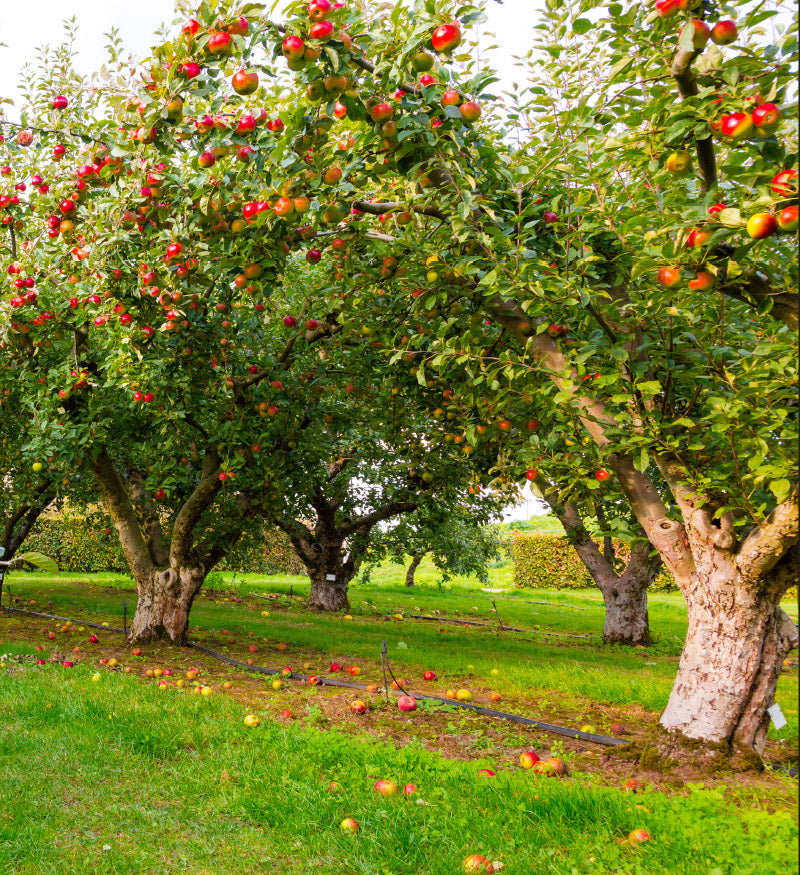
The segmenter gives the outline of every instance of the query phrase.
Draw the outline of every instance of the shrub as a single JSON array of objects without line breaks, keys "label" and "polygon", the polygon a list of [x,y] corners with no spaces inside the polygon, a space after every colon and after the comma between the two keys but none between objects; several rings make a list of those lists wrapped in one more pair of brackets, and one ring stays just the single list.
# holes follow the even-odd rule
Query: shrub
[{"label": "shrub", "polygon": [[[510,547],[513,564],[513,581],[515,586],[538,588],[579,588],[594,587],[594,582],[574,549],[565,536],[514,531],[511,535]],[[672,577],[662,571],[651,586],[651,590],[667,590],[675,588]],[[615,542],[614,547],[619,558],[626,561],[629,553],[627,544]]]},{"label": "shrub", "polygon": [[[56,561],[61,571],[77,573],[105,572],[128,573],[128,567],[116,536],[106,515],[98,510],[88,509],[79,513],[69,510],[40,517],[25,543],[24,549],[42,552]],[[305,570],[286,537],[281,531],[257,527],[242,537],[216,570],[264,574],[303,574]]]}]

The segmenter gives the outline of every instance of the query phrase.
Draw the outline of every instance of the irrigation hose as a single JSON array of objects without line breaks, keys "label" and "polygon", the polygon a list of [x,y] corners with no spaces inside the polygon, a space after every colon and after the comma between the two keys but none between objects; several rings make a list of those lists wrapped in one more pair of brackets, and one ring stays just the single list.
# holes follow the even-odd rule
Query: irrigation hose
[{"label": "irrigation hose", "polygon": [[[502,719],[518,724],[531,727],[557,735],[609,747],[625,746],[631,742],[615,737],[588,733],[477,705],[428,694],[415,694],[405,693],[417,699],[424,699],[454,706],[484,716]],[[271,676],[283,674],[282,670],[249,665],[192,642],[187,642],[187,646],[230,665],[241,668],[247,671]],[[121,627],[115,627],[17,608],[0,607],[0,611],[11,612],[74,623],[105,631],[124,632]],[[320,678],[321,685],[356,690],[366,691],[367,685],[330,678]],[[789,768],[780,764],[767,764],[768,769],[785,773],[792,777],[798,777],[798,769]],[[309,677],[292,672],[289,677],[307,682]],[[394,681],[394,676],[389,666],[389,671]]]}]

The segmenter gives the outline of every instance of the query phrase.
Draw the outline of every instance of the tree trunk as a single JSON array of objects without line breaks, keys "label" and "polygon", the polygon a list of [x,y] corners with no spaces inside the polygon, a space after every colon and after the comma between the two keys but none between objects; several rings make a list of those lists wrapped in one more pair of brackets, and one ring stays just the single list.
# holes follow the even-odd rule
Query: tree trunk
[{"label": "tree trunk", "polygon": [[[349,611],[348,587],[353,575],[347,575],[333,571],[328,571],[324,566],[320,566],[310,571],[311,585],[309,604],[311,608],[327,612]],[[333,580],[328,579],[331,576]]]},{"label": "tree trunk", "polygon": [[405,583],[405,587],[413,587],[415,582],[415,573],[425,555],[425,552],[418,552],[413,554],[412,555],[411,562],[406,572]]},{"label": "tree trunk", "polygon": [[686,592],[689,626],[676,680],[661,722],[665,728],[678,731],[690,738],[729,743],[763,753],[770,719],[765,710],[772,705],[783,660],[798,643],[798,628],[783,611],[774,597],[751,592],[723,565],[711,573],[699,573],[691,589]]},{"label": "tree trunk", "polygon": [[629,581],[617,580],[608,585],[600,586],[605,605],[605,614],[603,640],[605,644],[646,645],[650,643],[647,590],[653,576],[649,575],[643,580]]},{"label": "tree trunk", "polygon": [[203,567],[184,567],[176,569],[156,570],[145,580],[137,581],[138,601],[129,636],[129,643],[138,643],[161,639],[167,639],[176,644],[184,645],[188,637],[188,621],[193,600],[204,582],[205,572]]}]

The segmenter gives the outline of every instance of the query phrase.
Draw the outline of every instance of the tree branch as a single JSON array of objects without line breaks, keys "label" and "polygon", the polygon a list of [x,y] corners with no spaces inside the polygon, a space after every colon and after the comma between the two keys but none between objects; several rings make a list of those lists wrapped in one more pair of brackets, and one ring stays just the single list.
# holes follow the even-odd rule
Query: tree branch
[{"label": "tree branch", "polygon": [[219,457],[217,451],[209,448],[206,452],[201,477],[195,488],[180,510],[174,523],[170,547],[170,562],[179,564],[185,561],[192,547],[194,528],[201,516],[213,502],[222,485],[219,476]]},{"label": "tree branch", "polygon": [[773,509],[762,524],[750,531],[742,543],[736,555],[735,564],[742,578],[751,586],[757,586],[763,583],[764,579],[790,550],[798,544],[798,489],[796,485],[789,498]]},{"label": "tree branch", "polygon": [[[680,49],[677,54],[670,70],[677,85],[679,92],[684,99],[696,96],[699,92],[692,64],[700,51]],[[702,139],[697,138],[695,142],[699,168],[701,176],[701,186],[704,193],[711,190],[718,184],[717,169],[713,141],[710,136]],[[684,22],[684,26],[691,26],[689,22]]]},{"label": "tree branch", "polygon": [[417,503],[407,501],[397,500],[380,509],[374,511],[359,518],[347,520],[337,527],[337,532],[345,538],[357,532],[366,532],[376,524],[393,516],[417,510]]}]

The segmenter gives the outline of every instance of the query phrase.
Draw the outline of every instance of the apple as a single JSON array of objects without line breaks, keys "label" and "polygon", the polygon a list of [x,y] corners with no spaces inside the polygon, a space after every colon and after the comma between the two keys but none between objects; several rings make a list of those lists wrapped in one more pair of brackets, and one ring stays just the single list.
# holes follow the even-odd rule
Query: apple
[{"label": "apple", "polygon": [[681,274],[679,268],[664,267],[659,270],[657,276],[657,280],[660,285],[666,288],[674,288],[681,283]]},{"label": "apple", "polygon": [[74,663],[69,660],[65,660],[62,662],[62,666],[67,668],[74,667]]},{"label": "apple", "polygon": [[630,832],[628,840],[633,845],[648,841],[652,839],[649,833],[643,829],[637,829]]},{"label": "apple", "polygon": [[607,470],[603,469],[599,469],[595,474],[596,479],[601,482],[608,480],[611,476]]},{"label": "apple", "polygon": [[392,117],[394,111],[392,106],[385,102],[379,102],[372,107],[369,111],[372,121],[377,124],[385,122]]},{"label": "apple", "polygon": [[655,7],[657,14],[661,17],[665,17],[678,10],[678,0],[656,0]]},{"label": "apple", "polygon": [[[233,684],[229,681],[227,681],[222,684],[222,689],[227,691],[231,689],[232,689]],[[176,682],[181,685],[184,683],[181,681]]]},{"label": "apple", "polygon": [[282,52],[287,59],[292,60],[297,60],[303,56],[305,49],[305,45],[302,39],[296,36],[290,36],[285,38],[282,44]]},{"label": "apple", "polygon": [[320,261],[322,256],[322,252],[318,249],[312,249],[307,251],[305,258],[309,264],[316,264]]},{"label": "apple", "polygon": [[502,701],[502,697],[500,693],[496,692],[491,692],[490,695],[490,700],[494,703],[498,703],[498,702]]},{"label": "apple", "polygon": [[[701,20],[694,19],[690,22],[693,27],[693,47],[695,51],[701,51],[706,45],[711,35],[711,30],[707,24]],[[680,29],[682,34],[683,27]]]},{"label": "apple", "polygon": [[763,212],[755,214],[748,219],[746,227],[747,234],[753,239],[764,239],[774,234],[777,229],[778,225],[776,217],[769,213]]},{"label": "apple", "polygon": [[711,288],[714,286],[716,279],[714,275],[710,272],[705,270],[697,271],[695,278],[689,281],[689,288],[693,290],[706,290]]},{"label": "apple", "polygon": [[463,871],[469,875],[477,875],[477,873],[493,873],[495,870],[492,862],[487,858],[479,854],[472,854],[463,861],[462,865]]},{"label": "apple", "polygon": [[200,689],[200,693],[205,697],[211,696],[213,691],[210,686],[202,686]]},{"label": "apple", "polygon": [[792,205],[783,209],[777,216],[777,223],[779,231],[783,233],[790,233],[798,229],[798,205]]},{"label": "apple", "polygon": [[358,676],[361,672],[360,668],[359,667],[354,665],[355,666],[350,666],[348,669],[348,673],[352,676]]},{"label": "apple", "polygon": [[315,675],[310,675],[307,679],[307,684],[312,686],[321,685],[322,683],[321,679]]},{"label": "apple", "polygon": [[721,120],[720,130],[723,135],[732,139],[737,140],[744,139],[752,134],[754,128],[752,116],[746,112],[735,112],[735,113],[724,115]]},{"label": "apple", "polygon": [[718,45],[728,45],[734,42],[738,36],[738,31],[735,23],[731,20],[725,20],[717,22],[711,30],[711,38],[714,43]]},{"label": "apple", "polygon": [[342,666],[338,663],[332,663],[329,670],[332,673],[340,673],[342,670]]},{"label": "apple", "polygon": [[62,95],[58,95],[53,99],[52,104],[53,108],[57,110],[63,110],[67,108],[68,104],[68,100],[66,96]]},{"label": "apple", "polygon": [[245,726],[250,727],[256,727],[260,725],[260,721],[257,715],[253,714],[248,714],[244,719]]},{"label": "apple", "polygon": [[779,126],[782,115],[780,108],[773,103],[763,103],[755,108],[752,113],[752,121],[757,130],[765,132],[771,132]]},{"label": "apple", "polygon": [[357,833],[360,829],[359,825],[355,819],[351,818],[346,818],[341,821],[340,826],[341,830],[353,834]]},{"label": "apple", "polygon": [[531,469],[526,472],[526,479],[529,481],[533,481],[537,479],[538,475],[538,471],[535,469]]},{"label": "apple", "polygon": [[328,18],[331,14],[333,10],[333,6],[330,0],[311,0],[307,7],[308,16],[312,21],[319,22]]},{"label": "apple", "polygon": [[398,790],[398,786],[393,781],[386,779],[380,779],[374,783],[374,791],[380,795],[387,797],[397,794]]},{"label": "apple", "polygon": [[378,693],[380,688],[377,684],[371,684],[367,685],[366,690],[368,693],[373,694]]},{"label": "apple", "polygon": [[417,702],[413,697],[404,695],[398,698],[397,704],[399,709],[404,712],[414,712],[417,708]]},{"label": "apple", "polygon": [[636,793],[643,789],[644,789],[645,785],[641,782],[635,778],[631,778],[625,782],[624,787],[626,793]]},{"label": "apple", "polygon": [[473,101],[467,101],[460,106],[461,119],[468,124],[472,124],[479,119],[482,113],[481,109],[477,102]]},{"label": "apple", "polygon": [[429,86],[433,85],[437,83],[436,77],[428,73],[425,73],[419,77],[420,85],[425,86]]},{"label": "apple", "polygon": [[449,53],[461,43],[461,31],[459,21],[453,21],[449,23],[440,25],[434,30],[432,37],[432,46],[437,53]]},{"label": "apple", "polygon": [[666,169],[672,174],[676,176],[684,176],[691,173],[692,165],[692,158],[690,153],[686,150],[678,150],[669,154],[665,162]]},{"label": "apple", "polygon": [[203,152],[198,158],[198,165],[202,168],[208,168],[212,166],[216,163],[216,158],[212,152]]},{"label": "apple", "polygon": [[455,698],[461,702],[470,702],[472,699],[472,693],[466,689],[462,688],[457,690]]},{"label": "apple", "polygon": [[228,55],[232,52],[233,42],[230,33],[221,32],[212,32],[209,36],[207,45],[210,53],[217,55]]},{"label": "apple", "polygon": [[349,707],[352,714],[362,714],[366,713],[367,709],[366,705],[363,701],[359,700],[355,700],[350,703]]},{"label": "apple", "polygon": [[626,734],[626,731],[624,725],[618,722],[614,722],[610,724],[609,731],[614,735]]},{"label": "apple", "polygon": [[250,644],[248,648],[249,652],[253,653],[258,652],[258,646],[254,644]]},{"label": "apple", "polygon": [[770,187],[773,193],[779,197],[796,197],[798,192],[798,171],[794,169],[788,169],[778,172],[770,183]]},{"label": "apple", "polygon": [[531,769],[540,759],[536,753],[532,751],[525,751],[520,756],[520,765],[527,770]]},{"label": "apple", "polygon": [[452,106],[458,106],[461,102],[461,97],[457,91],[450,89],[443,92],[440,102],[443,107]]},{"label": "apple", "polygon": [[487,768],[483,768],[478,771],[478,777],[486,777],[491,778],[496,777],[496,772]]},{"label": "apple", "polygon": [[290,709],[283,709],[279,712],[279,716],[284,719],[293,719],[293,714]]},{"label": "apple", "polygon": [[435,672],[431,670],[427,670],[423,676],[424,680],[428,681],[432,681],[436,680],[437,676]]},{"label": "apple", "polygon": [[235,92],[241,95],[247,95],[251,94],[257,90],[259,82],[259,78],[257,72],[249,72],[243,69],[235,73],[232,78],[232,85]]},{"label": "apple", "polygon": [[94,644],[99,643],[99,639],[97,635],[93,634],[92,633],[89,637],[89,642]]},{"label": "apple", "polygon": [[581,726],[580,731],[584,733],[590,734],[594,734],[596,730],[594,726],[589,724],[584,724],[586,725]]},{"label": "apple", "polygon": [[330,21],[324,20],[312,24],[308,32],[311,39],[321,42],[326,42],[330,40],[334,33],[334,29],[333,25]]},{"label": "apple", "polygon": [[196,78],[202,72],[202,68],[196,62],[184,62],[180,68],[180,72],[188,79]]}]

